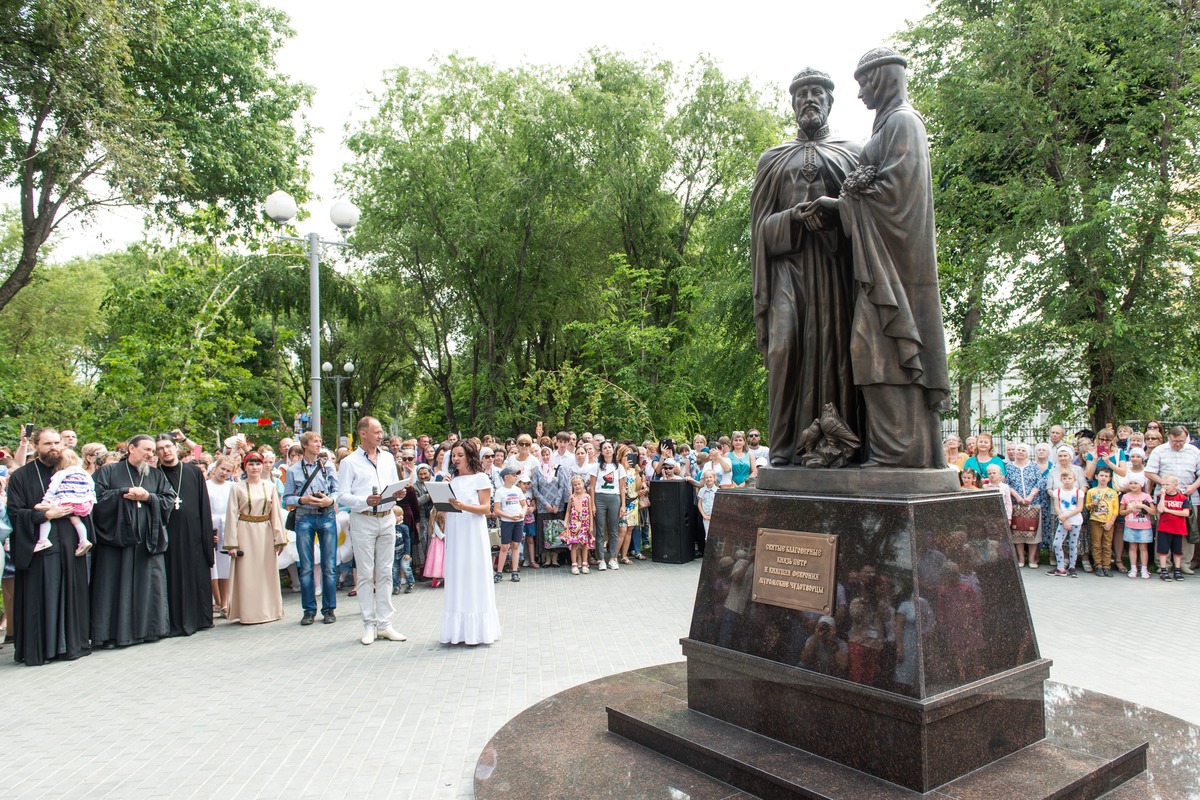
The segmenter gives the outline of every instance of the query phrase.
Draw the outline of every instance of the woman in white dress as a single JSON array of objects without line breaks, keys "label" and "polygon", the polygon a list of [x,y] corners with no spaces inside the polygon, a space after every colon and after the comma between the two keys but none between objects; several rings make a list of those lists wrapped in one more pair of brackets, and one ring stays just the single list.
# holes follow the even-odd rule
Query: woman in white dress
[{"label": "woman in white dress", "polygon": [[222,615],[227,615],[228,607],[228,590],[230,571],[230,557],[224,553],[224,531],[229,497],[232,486],[230,478],[237,465],[237,460],[229,456],[221,456],[214,463],[209,475],[207,483],[216,548],[214,555],[214,562],[211,572],[212,592],[215,605]]},{"label": "woman in white dress", "polygon": [[444,569],[445,580],[444,603],[440,639],[441,643],[490,644],[499,639],[501,632],[492,573],[490,545],[485,516],[490,510],[492,487],[490,479],[483,470],[478,450],[471,440],[455,443],[451,458],[454,475],[450,483],[455,495],[450,501],[458,513],[446,513]]}]

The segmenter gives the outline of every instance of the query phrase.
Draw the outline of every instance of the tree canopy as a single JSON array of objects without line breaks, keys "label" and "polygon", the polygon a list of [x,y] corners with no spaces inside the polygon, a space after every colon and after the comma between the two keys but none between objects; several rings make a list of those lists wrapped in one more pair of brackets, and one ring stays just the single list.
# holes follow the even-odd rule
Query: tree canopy
[{"label": "tree canopy", "polygon": [[304,197],[310,132],[300,116],[312,90],[275,72],[274,56],[290,32],[283,13],[253,0],[17,0],[0,5],[0,180],[20,190],[21,249],[15,262],[0,276],[0,310],[31,280],[41,247],[62,221],[108,205],[133,204],[149,210],[156,218],[185,229],[223,236],[258,225],[260,199],[279,187]]},{"label": "tree canopy", "polygon": [[1097,427],[1130,416],[1154,416],[1170,401],[1176,374],[1195,370],[1196,296],[1191,274],[1197,259],[1200,123],[1200,4],[1195,0],[940,0],[928,17],[902,34],[914,71],[914,99],[929,118],[937,198],[942,282],[948,318],[958,336],[957,372],[964,381],[1015,372],[1020,389],[1008,412],[1010,419],[1028,419],[1038,408],[1066,418],[1085,406]]},{"label": "tree canopy", "polygon": [[[725,347],[722,316],[704,287],[710,281],[731,279],[749,288],[749,274],[739,252],[720,239],[729,215],[744,223],[747,213],[739,204],[759,153],[785,136],[776,103],[747,82],[729,79],[704,58],[680,76],[673,65],[596,51],[573,70],[502,69],[455,55],[427,69],[392,72],[372,117],[348,139],[355,158],[343,180],[364,212],[353,241],[369,262],[371,281],[397,285],[395,313],[408,322],[396,337],[439,398],[444,427],[506,431],[540,418],[550,427],[579,423],[622,429],[675,429],[727,420],[724,399],[744,382],[760,382],[757,358],[719,376],[708,372],[710,350]],[[762,399],[743,410],[765,420]]]}]

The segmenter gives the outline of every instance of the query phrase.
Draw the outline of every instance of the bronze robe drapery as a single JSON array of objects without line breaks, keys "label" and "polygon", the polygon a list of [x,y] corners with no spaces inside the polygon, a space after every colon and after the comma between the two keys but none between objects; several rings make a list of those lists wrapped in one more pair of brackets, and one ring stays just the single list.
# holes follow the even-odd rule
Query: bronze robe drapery
[{"label": "bronze robe drapery", "polygon": [[867,414],[866,443],[870,460],[885,466],[944,468],[938,412],[949,395],[945,340],[938,286],[933,201],[927,137],[922,117],[908,104],[899,102],[878,112],[871,137],[860,154],[860,169],[873,165],[877,173],[859,191],[843,193],[839,205],[842,224],[853,243],[854,278],[857,288],[850,350],[855,384],[863,391]]},{"label": "bronze robe drapery", "polygon": [[759,159],[752,199],[752,260],[754,303],[758,347],[768,368],[769,448],[773,463],[799,463],[796,452],[801,432],[819,416],[824,403],[833,403],[854,432],[861,436],[862,425],[850,361],[850,329],[853,305],[851,249],[835,213],[821,215],[822,228],[813,232],[790,216],[794,205],[824,196],[838,196],[844,178],[857,164],[859,146],[853,143],[829,138],[826,129],[812,139],[801,137],[769,150]]}]

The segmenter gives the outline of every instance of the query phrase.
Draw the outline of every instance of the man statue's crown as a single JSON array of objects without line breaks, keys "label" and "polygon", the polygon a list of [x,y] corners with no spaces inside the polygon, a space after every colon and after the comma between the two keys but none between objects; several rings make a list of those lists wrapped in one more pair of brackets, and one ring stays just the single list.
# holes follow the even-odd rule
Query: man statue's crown
[{"label": "man statue's crown", "polygon": [[899,64],[906,67],[907,61],[903,56],[891,48],[881,46],[870,50],[862,56],[854,74],[855,80],[859,79],[868,71],[887,64]]},{"label": "man statue's crown", "polygon": [[831,92],[834,88],[834,84],[828,74],[810,67],[807,67],[796,74],[789,85],[789,90],[793,95],[800,86],[810,84],[818,84]]}]

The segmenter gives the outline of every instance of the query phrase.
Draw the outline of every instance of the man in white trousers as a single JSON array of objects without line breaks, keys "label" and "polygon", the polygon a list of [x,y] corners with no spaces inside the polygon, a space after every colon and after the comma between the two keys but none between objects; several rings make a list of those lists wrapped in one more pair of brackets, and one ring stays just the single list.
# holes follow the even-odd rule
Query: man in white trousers
[{"label": "man in white trousers", "polygon": [[[405,641],[406,637],[391,626],[391,617],[394,611],[391,597],[395,534],[393,508],[395,500],[401,498],[410,479],[400,480],[394,458],[387,450],[380,447],[383,437],[381,423],[373,417],[365,416],[358,421],[357,430],[360,447],[342,461],[338,471],[338,503],[350,509],[350,531],[357,572],[356,589],[364,626],[361,644],[370,645],[378,637],[394,641]],[[381,494],[388,487],[399,483],[401,488],[386,497]]]}]

